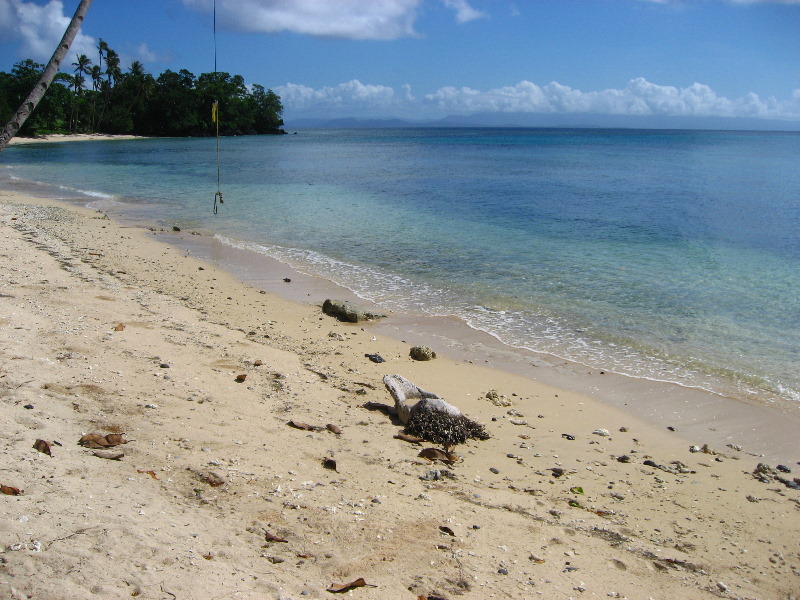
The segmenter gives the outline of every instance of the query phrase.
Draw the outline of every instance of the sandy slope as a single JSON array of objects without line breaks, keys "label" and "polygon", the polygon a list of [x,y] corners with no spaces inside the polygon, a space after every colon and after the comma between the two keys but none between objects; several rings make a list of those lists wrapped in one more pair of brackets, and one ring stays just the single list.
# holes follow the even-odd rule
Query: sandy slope
[{"label": "sandy slope", "polygon": [[[21,489],[21,495],[0,495],[0,598],[335,598],[325,588],[363,578],[370,585],[343,594],[355,598],[733,598],[788,599],[800,589],[800,493],[770,476],[766,484],[752,477],[759,458],[723,446],[715,454],[691,453],[686,440],[589,398],[446,357],[422,364],[408,358],[408,345],[324,316],[315,304],[294,304],[245,286],[231,276],[158,242],[155,234],[121,226],[100,214],[0,191],[0,424],[0,484]],[[455,465],[432,464],[417,456],[422,447],[393,438],[402,427],[375,404],[392,402],[380,378],[396,372],[443,396],[486,425],[493,438],[456,448],[462,460]],[[88,432],[123,432],[128,443],[109,450],[125,452],[119,461],[99,458],[76,442]],[[493,388],[513,403],[498,407],[484,397]],[[32,448],[37,438],[50,442],[52,457]],[[797,462],[778,475],[789,481],[800,474]],[[289,427],[289,420],[322,427],[311,432]],[[363,356],[378,351],[388,362],[375,365]],[[323,467],[324,458],[335,459],[336,471]],[[324,429],[329,422],[341,428],[341,435]],[[610,437],[591,433],[606,428]]]}]

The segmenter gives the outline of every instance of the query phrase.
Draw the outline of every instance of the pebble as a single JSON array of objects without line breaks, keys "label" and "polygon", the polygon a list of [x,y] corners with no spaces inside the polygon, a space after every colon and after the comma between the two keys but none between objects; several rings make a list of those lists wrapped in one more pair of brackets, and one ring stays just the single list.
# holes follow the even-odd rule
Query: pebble
[{"label": "pebble", "polygon": [[499,574],[504,575],[508,575],[509,573],[507,569],[505,568],[499,568],[498,571]]},{"label": "pebble", "polygon": [[606,429],[597,429],[593,431],[594,436],[595,435],[601,436],[603,437],[607,437],[611,435],[609,431]]},{"label": "pebble", "polygon": [[489,469],[492,473],[497,474],[499,474],[499,470],[496,468],[493,467]]}]

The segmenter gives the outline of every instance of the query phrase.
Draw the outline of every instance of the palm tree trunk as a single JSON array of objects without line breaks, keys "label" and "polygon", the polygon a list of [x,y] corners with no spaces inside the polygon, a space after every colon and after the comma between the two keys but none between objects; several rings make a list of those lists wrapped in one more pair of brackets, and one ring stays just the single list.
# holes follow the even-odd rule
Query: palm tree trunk
[{"label": "palm tree trunk", "polygon": [[79,5],[63,37],[38,82],[28,97],[21,105],[16,113],[6,125],[0,137],[0,152],[5,148],[9,141],[14,136],[36,107],[48,89],[81,26],[92,0],[81,0]]}]

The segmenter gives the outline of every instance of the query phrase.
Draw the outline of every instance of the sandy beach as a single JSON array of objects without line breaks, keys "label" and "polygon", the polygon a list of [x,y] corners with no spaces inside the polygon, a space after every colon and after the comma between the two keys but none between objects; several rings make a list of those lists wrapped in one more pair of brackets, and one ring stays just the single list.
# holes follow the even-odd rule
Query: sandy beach
[{"label": "sandy beach", "polygon": [[[780,415],[755,405],[709,421],[720,436],[713,438],[610,403],[614,385],[581,394],[511,370],[492,369],[439,347],[436,360],[421,363],[408,357],[412,341],[391,321],[347,325],[321,313],[321,297],[283,299],[164,242],[173,234],[125,226],[96,211],[0,189],[0,255],[0,418],[3,424],[0,511],[0,595],[6,598],[288,599],[337,597],[395,599],[478,598],[797,599],[800,583],[800,468],[793,414],[770,434],[781,446],[768,458],[760,448],[723,443],[734,431],[751,428],[755,414],[780,425]],[[418,454],[433,445],[395,438],[404,428],[388,408],[393,402],[382,381],[386,374],[399,374],[448,400],[485,427],[492,438],[456,446],[456,462],[431,461]],[[661,386],[652,395],[678,393],[673,386]],[[387,361],[378,365],[364,356],[377,353]],[[273,287],[285,276],[276,272]]]},{"label": "sandy beach", "polygon": [[14,145],[67,142],[109,140],[118,140],[145,139],[141,136],[127,135],[118,135],[94,133],[95,134],[51,134],[32,137],[14,137],[10,140],[8,145]]}]

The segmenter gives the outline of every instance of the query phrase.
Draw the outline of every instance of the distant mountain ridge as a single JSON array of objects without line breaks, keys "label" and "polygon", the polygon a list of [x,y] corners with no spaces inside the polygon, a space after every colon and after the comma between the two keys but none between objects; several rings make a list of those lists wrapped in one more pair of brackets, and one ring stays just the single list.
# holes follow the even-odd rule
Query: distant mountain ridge
[{"label": "distant mountain ridge", "polygon": [[544,114],[477,113],[472,115],[454,115],[432,120],[417,120],[397,118],[370,118],[348,117],[331,119],[327,118],[308,118],[286,119],[286,129],[301,128],[419,128],[442,127],[489,127],[512,128],[518,127],[565,128],[677,129],[779,131],[800,132],[800,122],[751,118],[701,117],[668,116],[652,115],[641,116],[590,114]]}]

